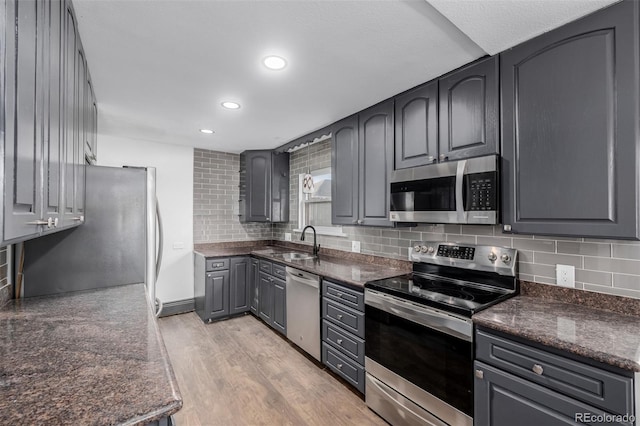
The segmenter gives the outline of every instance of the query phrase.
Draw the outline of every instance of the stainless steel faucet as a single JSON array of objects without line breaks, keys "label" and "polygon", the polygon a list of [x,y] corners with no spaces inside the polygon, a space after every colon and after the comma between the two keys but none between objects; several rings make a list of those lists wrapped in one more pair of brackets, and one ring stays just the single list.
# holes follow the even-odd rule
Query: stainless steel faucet
[{"label": "stainless steel faucet", "polygon": [[313,232],[313,238],[314,236],[313,245],[313,254],[314,256],[318,256],[318,251],[319,253],[320,246],[317,242],[316,235],[316,231],[314,227],[310,225],[307,225],[303,230],[300,239],[301,241],[305,241],[305,231],[310,227]]}]

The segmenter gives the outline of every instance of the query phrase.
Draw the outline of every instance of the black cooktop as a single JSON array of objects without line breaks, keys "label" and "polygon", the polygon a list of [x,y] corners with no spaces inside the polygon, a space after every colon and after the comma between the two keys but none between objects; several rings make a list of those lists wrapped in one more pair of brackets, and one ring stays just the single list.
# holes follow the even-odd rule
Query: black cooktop
[{"label": "black cooktop", "polygon": [[468,317],[481,310],[510,297],[516,293],[504,289],[496,288],[461,280],[421,273],[415,273],[384,279],[369,282],[365,284],[365,288],[379,291],[413,301],[422,304],[427,305]]}]

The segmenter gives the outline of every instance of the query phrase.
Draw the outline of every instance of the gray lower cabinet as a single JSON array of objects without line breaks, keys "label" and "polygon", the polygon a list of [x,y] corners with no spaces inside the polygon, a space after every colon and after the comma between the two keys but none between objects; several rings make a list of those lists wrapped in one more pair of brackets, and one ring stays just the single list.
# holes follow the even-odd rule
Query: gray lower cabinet
[{"label": "gray lower cabinet", "polygon": [[636,1],[623,1],[521,44],[501,54],[502,121],[503,153],[502,176],[503,222],[507,230],[516,233],[639,239],[640,235],[638,208],[640,204],[640,153],[639,100],[638,83],[640,51],[638,44],[640,3]]},{"label": "gray lower cabinet", "polygon": [[250,272],[250,257],[216,258],[207,258],[195,252],[194,257],[194,291],[195,311],[203,321],[209,321],[226,318],[230,316],[250,311],[250,294],[251,282],[249,278]]},{"label": "gray lower cabinet", "polygon": [[255,316],[259,316],[259,289],[260,277],[259,260],[251,257],[250,271],[251,291],[250,298],[251,296],[250,310]]},{"label": "gray lower cabinet", "polygon": [[240,185],[239,218],[240,222],[267,222],[271,223],[288,222],[289,218],[289,154],[266,150],[257,150],[253,151],[244,151],[240,157]]},{"label": "gray lower cabinet", "polygon": [[71,1],[19,0],[7,0],[0,5],[0,48],[6,61],[0,63],[0,78],[4,83],[0,101],[6,108],[1,110],[0,130],[3,158],[3,206],[0,210],[2,215],[1,242],[15,242],[81,224],[84,220],[85,179],[84,175],[85,159],[80,152],[85,140],[95,138],[96,125],[86,112],[90,81],[88,69],[77,28]]},{"label": "gray lower cabinet", "polygon": [[284,266],[264,260],[260,260],[258,268],[259,272],[258,289],[259,296],[258,305],[258,315],[262,320],[277,331],[286,336],[286,326],[287,322],[286,311],[286,283],[284,279],[279,278],[280,274],[276,271],[284,271]]},{"label": "gray lower cabinet", "polygon": [[579,424],[593,422],[584,421],[587,416],[620,416],[607,424],[632,425],[628,418],[635,415],[633,377],[622,372],[618,373],[553,353],[488,332],[479,329],[476,333],[476,360],[474,364],[474,424],[481,426],[510,426],[516,424],[526,426]]},{"label": "gray lower cabinet", "polygon": [[394,129],[394,100],[389,100],[363,111],[356,116],[351,117],[335,124],[332,128],[332,224],[376,226],[393,226],[389,219],[389,179],[394,163],[393,151]]},{"label": "gray lower cabinet", "polygon": [[322,362],[362,393],[364,393],[365,385],[364,354],[365,347],[364,332],[364,293],[339,283],[323,279],[322,286]]}]

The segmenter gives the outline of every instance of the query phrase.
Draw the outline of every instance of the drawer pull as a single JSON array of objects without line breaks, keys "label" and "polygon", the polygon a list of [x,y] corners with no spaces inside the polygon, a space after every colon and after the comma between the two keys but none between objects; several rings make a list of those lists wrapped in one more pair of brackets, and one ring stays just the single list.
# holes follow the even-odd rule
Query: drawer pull
[{"label": "drawer pull", "polygon": [[338,320],[342,320],[343,316],[342,314],[337,314],[337,318]]},{"label": "drawer pull", "polygon": [[342,370],[343,364],[341,363],[339,363],[335,366],[340,370]]},{"label": "drawer pull", "polygon": [[480,370],[476,369],[475,372],[475,377],[479,379],[483,379],[484,378],[484,374],[483,370]]},{"label": "drawer pull", "polygon": [[336,292],[336,296],[339,298],[342,298],[343,296],[343,294],[338,292],[337,294]]},{"label": "drawer pull", "polygon": [[337,344],[342,345],[343,339],[338,339],[336,340]]},{"label": "drawer pull", "polygon": [[537,374],[540,375],[544,374],[543,373],[543,368],[542,366],[538,364],[534,364],[532,368],[532,371]]}]

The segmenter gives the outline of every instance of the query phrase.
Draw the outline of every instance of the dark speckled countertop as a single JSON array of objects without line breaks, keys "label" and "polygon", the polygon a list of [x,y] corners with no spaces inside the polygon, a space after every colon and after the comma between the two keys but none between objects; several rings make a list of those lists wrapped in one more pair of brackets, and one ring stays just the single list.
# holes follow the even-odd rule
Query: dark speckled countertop
[{"label": "dark speckled countertop", "polygon": [[[474,315],[473,320],[476,325],[500,331],[593,360],[634,372],[640,372],[640,316],[624,315],[626,304],[629,308],[626,312],[633,311],[639,301],[607,295],[556,288],[527,282],[521,295],[491,307]],[[599,306],[611,310],[591,307],[596,300],[600,301]],[[535,291],[528,290],[535,287]]]},{"label": "dark speckled countertop", "polygon": [[172,414],[181,408],[182,400],[158,326],[147,301],[143,284],[137,284],[104,289],[11,301],[0,309],[0,424],[7,425],[37,424],[70,424],[79,425],[144,424]]},{"label": "dark speckled countertop", "polygon": [[264,245],[253,247],[221,247],[213,245],[207,248],[202,247],[196,248],[195,252],[206,257],[223,257],[243,255],[251,255],[273,261],[327,278],[337,280],[355,287],[363,287],[365,283],[369,281],[401,275],[411,271],[411,262],[356,254],[334,250],[322,249],[317,259],[301,260],[293,260],[282,254],[293,252],[301,252],[305,251],[294,247]]}]

